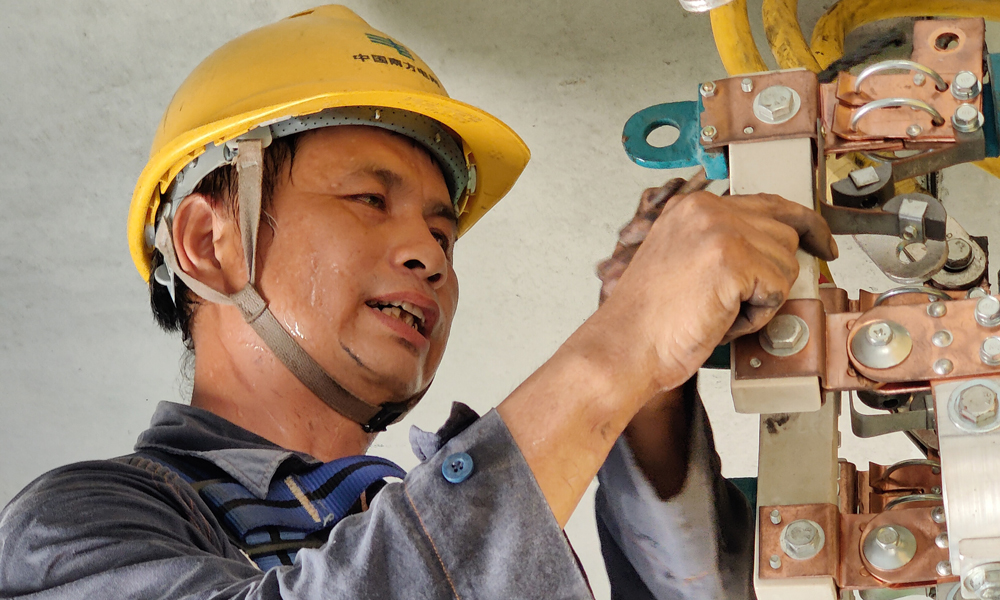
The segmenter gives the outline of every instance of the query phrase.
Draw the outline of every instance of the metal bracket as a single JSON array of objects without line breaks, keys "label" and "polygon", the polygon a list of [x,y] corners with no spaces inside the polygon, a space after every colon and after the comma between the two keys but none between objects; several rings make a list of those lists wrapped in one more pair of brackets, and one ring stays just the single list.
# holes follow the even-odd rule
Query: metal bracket
[{"label": "metal bracket", "polygon": [[[688,101],[654,105],[635,113],[625,124],[622,137],[625,152],[633,162],[644,167],[658,169],[670,169],[697,166],[704,166],[708,180],[726,179],[729,175],[723,151],[706,151],[700,142],[701,129],[700,116],[703,109],[700,101]],[[673,144],[660,148],[651,146],[646,139],[653,130],[665,126],[670,126],[679,129],[679,136]]]},{"label": "metal bracket", "polygon": [[851,422],[852,429],[855,435],[860,438],[870,438],[880,436],[889,433],[916,430],[934,430],[934,411],[917,410],[877,415],[868,415],[860,413],[855,406],[854,393],[849,393],[850,400]]}]

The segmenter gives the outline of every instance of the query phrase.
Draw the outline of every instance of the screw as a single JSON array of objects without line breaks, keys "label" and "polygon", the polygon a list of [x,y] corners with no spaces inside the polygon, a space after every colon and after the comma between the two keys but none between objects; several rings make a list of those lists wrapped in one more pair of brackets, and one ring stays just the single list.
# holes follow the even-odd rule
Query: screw
[{"label": "screw", "polygon": [[918,86],[922,86],[926,80],[926,76],[922,73],[918,72],[913,75],[913,83]]},{"label": "screw", "polygon": [[923,131],[921,126],[916,124],[912,124],[907,127],[906,131],[907,135],[914,138],[919,136]]},{"label": "screw", "polygon": [[947,312],[947,308],[944,302],[939,301],[935,301],[927,305],[926,311],[928,315],[937,318],[943,317]]},{"label": "screw", "polygon": [[937,374],[940,375],[947,375],[953,370],[954,366],[952,361],[946,358],[936,360],[931,369]]},{"label": "screw", "polygon": [[970,100],[978,96],[981,90],[980,82],[975,74],[969,71],[960,71],[955,76],[951,87],[952,95],[956,98],[962,100]]},{"label": "screw", "polygon": [[981,600],[992,600],[1000,598],[1000,563],[988,563],[978,565],[969,570],[966,576],[964,584],[967,592],[971,592],[975,597]]},{"label": "screw", "polygon": [[952,124],[956,131],[967,133],[975,132],[981,128],[980,119],[981,116],[977,108],[969,104],[962,104],[957,108],[952,117]]},{"label": "screw", "polygon": [[704,142],[711,142],[716,137],[718,133],[717,129],[713,126],[710,125],[703,128],[701,132],[701,137]]},{"label": "screw", "polygon": [[917,235],[917,228],[913,225],[908,225],[904,228],[902,238],[908,241],[914,239]]},{"label": "screw", "polygon": [[1000,366],[1000,337],[994,336],[989,337],[982,343],[980,351],[980,357],[983,363],[989,366]]},{"label": "screw", "polygon": [[771,555],[769,559],[769,564],[771,568],[776,570],[781,567],[781,558],[777,555]]},{"label": "screw", "polygon": [[792,558],[798,560],[806,560],[816,555],[822,548],[824,544],[824,535],[818,524],[806,519],[799,519],[786,526],[781,534],[780,544],[785,553]]},{"label": "screw", "polygon": [[876,531],[875,540],[879,547],[880,547],[884,550],[891,550],[899,546],[900,538],[899,532],[891,525],[881,527]]},{"label": "screw", "polygon": [[763,332],[765,340],[773,349],[792,349],[801,339],[804,333],[804,329],[799,318],[793,315],[777,315],[768,323]]},{"label": "screw", "polygon": [[931,489],[931,493],[934,494],[941,494],[942,492],[941,488],[937,486],[933,486]]},{"label": "screw", "polygon": [[938,575],[944,577],[950,576],[952,572],[951,565],[949,561],[939,561],[936,566],[935,569]]},{"label": "screw", "polygon": [[764,89],[757,97],[755,104],[755,115],[764,122],[772,124],[793,114],[793,94],[791,89],[785,86],[780,85],[776,85]]},{"label": "screw", "polygon": [[873,346],[884,346],[893,340],[893,333],[889,324],[883,321],[872,323],[868,328],[866,336],[869,343]]},{"label": "screw", "polygon": [[777,509],[771,511],[769,517],[771,522],[776,525],[780,524],[782,519],[780,513]]},{"label": "screw", "polygon": [[987,426],[996,418],[998,400],[995,392],[984,385],[976,384],[965,389],[959,394],[958,403],[959,414],[966,421],[979,427]]},{"label": "screw", "polygon": [[759,368],[762,364],[761,360],[758,358],[754,357],[750,359],[749,363],[752,368]]},{"label": "screw", "polygon": [[753,81],[749,78],[745,78],[741,80],[741,88],[743,92],[748,93],[752,92],[753,88]]},{"label": "screw", "polygon": [[935,538],[935,545],[940,548],[944,549],[948,548],[949,544],[948,535],[947,533],[939,533]]},{"label": "screw", "polygon": [[953,341],[953,336],[949,330],[939,330],[933,334],[931,340],[933,345],[937,347],[942,348],[950,346]]},{"label": "screw", "polygon": [[699,89],[701,96],[706,98],[714,96],[717,88],[715,82],[706,82],[701,85]]},{"label": "screw", "polygon": [[971,264],[973,257],[972,248],[968,242],[962,239],[955,238],[948,241],[948,256],[945,265],[946,270],[952,272],[962,271]]},{"label": "screw", "polygon": [[1000,324],[1000,300],[993,296],[984,296],[977,302],[974,314],[976,321],[981,325],[985,327],[994,327]]},{"label": "screw", "polygon": [[748,135],[749,135],[754,133],[754,129],[752,126],[748,126],[743,129],[743,132]]},{"label": "screw", "polygon": [[940,524],[944,523],[946,518],[945,512],[943,507],[938,506],[933,509],[932,508],[931,517],[935,523]]}]

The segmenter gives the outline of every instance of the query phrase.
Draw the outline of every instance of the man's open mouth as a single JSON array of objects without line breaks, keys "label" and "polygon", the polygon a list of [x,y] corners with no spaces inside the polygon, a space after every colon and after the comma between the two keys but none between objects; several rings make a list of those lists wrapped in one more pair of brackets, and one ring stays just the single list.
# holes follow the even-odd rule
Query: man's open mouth
[{"label": "man's open mouth", "polygon": [[423,311],[418,307],[408,302],[402,301],[390,301],[386,302],[376,301],[368,301],[367,305],[380,311],[389,316],[399,319],[416,331],[425,336],[425,317]]}]

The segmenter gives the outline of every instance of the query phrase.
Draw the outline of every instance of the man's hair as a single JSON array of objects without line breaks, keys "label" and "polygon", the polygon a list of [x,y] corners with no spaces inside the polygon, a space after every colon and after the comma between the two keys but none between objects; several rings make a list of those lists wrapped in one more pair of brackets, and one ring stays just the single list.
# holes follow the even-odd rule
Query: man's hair
[{"label": "man's hair", "polygon": [[[193,351],[190,326],[196,310],[201,301],[178,277],[174,278],[176,304],[168,289],[149,277],[150,302],[154,319],[161,328],[168,332],[180,332],[185,346]],[[290,172],[299,134],[275,139],[263,152],[264,164],[262,176],[262,210],[269,208],[272,202],[275,189],[286,169]],[[211,172],[196,186],[193,193],[201,194],[208,198],[213,207],[224,207],[235,220],[237,215],[238,179],[235,165],[226,165]],[[154,249],[152,259],[152,271],[156,270],[164,261],[162,254]]]}]

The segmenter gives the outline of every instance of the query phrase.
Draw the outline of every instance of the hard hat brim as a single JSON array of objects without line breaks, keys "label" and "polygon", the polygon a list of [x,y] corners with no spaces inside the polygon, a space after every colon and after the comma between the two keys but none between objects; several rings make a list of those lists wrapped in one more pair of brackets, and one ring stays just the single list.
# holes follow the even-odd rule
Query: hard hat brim
[{"label": "hard hat brim", "polygon": [[393,89],[342,90],[335,93],[326,93],[307,84],[300,90],[280,89],[280,96],[303,98],[297,101],[268,105],[266,99],[252,98],[255,106],[267,105],[267,109],[250,110],[189,131],[169,141],[151,156],[137,183],[130,207],[127,226],[129,247],[136,268],[146,281],[150,278],[152,249],[147,240],[146,227],[153,225],[160,198],[181,168],[204,151],[209,143],[221,144],[258,127],[293,117],[311,114],[330,108],[350,106],[374,106],[407,110],[429,117],[451,129],[461,138],[476,168],[476,185],[459,220],[459,235],[463,234],[509,191],[527,164],[531,155],[525,143],[511,128],[485,111],[445,96]]}]

